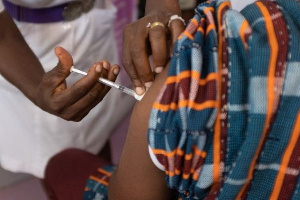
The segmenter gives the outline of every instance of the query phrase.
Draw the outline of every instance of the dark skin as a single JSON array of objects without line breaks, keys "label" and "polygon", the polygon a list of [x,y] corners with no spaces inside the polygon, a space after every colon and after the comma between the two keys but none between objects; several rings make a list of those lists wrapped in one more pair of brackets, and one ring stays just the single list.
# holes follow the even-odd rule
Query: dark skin
[{"label": "dark skin", "polygon": [[[178,0],[148,0],[146,3],[146,16],[131,24],[127,25],[124,30],[123,59],[123,64],[130,78],[134,88],[138,94],[143,94],[147,88],[149,88],[153,84],[154,76],[148,59],[149,58],[149,48],[153,57],[154,65],[154,72],[159,73],[163,70],[170,58],[170,53],[173,45],[182,31],[184,30],[184,24],[179,20],[174,20],[168,28],[168,23],[170,16],[176,14],[180,16],[181,12],[179,5]],[[161,26],[156,26],[151,29],[147,28],[147,23],[160,22],[164,24],[165,28]]]},{"label": "dark skin", "polygon": [[167,76],[168,66],[164,71],[157,76],[151,88],[147,92],[141,101],[136,104],[132,113],[129,128],[125,145],[123,149],[120,162],[115,172],[110,179],[109,186],[109,199],[120,200],[125,200],[129,199],[136,200],[140,199],[147,200],[161,200],[174,199],[175,192],[167,187],[165,180],[165,173],[157,168],[153,163],[150,157],[148,149],[147,136],[148,122],[152,105],[156,98]]},{"label": "dark skin", "polygon": [[99,83],[97,78],[101,77],[106,78],[114,82],[120,70],[118,65],[111,66],[107,61],[102,61],[94,64],[88,72],[88,75],[82,78],[73,85],[67,87],[65,80],[70,74],[70,69],[73,64],[73,60],[71,56],[67,51],[60,47],[55,48],[55,53],[58,59],[58,64],[50,71],[46,73],[43,69],[41,64],[37,58],[26,43],[15,24],[6,11],[0,13],[0,74],[15,86],[29,99],[36,105],[45,111],[69,121],[79,121],[85,117],[89,112],[93,108],[102,100],[109,90],[109,88]]}]

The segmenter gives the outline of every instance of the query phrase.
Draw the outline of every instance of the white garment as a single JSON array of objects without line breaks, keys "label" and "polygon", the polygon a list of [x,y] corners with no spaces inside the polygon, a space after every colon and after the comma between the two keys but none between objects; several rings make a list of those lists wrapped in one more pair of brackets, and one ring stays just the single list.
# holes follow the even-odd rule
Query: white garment
[{"label": "white garment", "polygon": [[2,1],[0,0],[0,11],[1,13],[4,9],[4,7]]},{"label": "white garment", "polygon": [[41,8],[50,7],[61,4],[71,1],[69,0],[7,0],[17,5],[23,6],[31,8]]},{"label": "white garment", "polygon": [[[43,179],[45,167],[49,158],[58,152],[66,148],[73,147],[84,149],[92,153],[97,153],[103,146],[108,139],[109,135],[122,119],[130,112],[135,101],[132,97],[124,94],[114,89],[111,90],[101,103],[97,106],[79,123],[66,121],[45,112],[40,109],[31,102],[18,90],[0,76],[0,161],[2,166],[6,169],[15,172],[23,172],[32,174]],[[106,9],[99,9],[98,5],[88,13],[73,21],[69,22],[50,23],[46,24],[16,23],[22,34],[29,45],[40,60],[45,70],[49,71],[58,63],[53,50],[55,46],[61,46],[67,49],[73,55],[75,67],[87,72],[89,68],[94,62],[105,59],[113,63],[118,63],[118,56],[113,31],[113,22],[115,18],[116,8],[106,0]],[[82,77],[81,75],[72,74],[68,79],[68,84]]]}]

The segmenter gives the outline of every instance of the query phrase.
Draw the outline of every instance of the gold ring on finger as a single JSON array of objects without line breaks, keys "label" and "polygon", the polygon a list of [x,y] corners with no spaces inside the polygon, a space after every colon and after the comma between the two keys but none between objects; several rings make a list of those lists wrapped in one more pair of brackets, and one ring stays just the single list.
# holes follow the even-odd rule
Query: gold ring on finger
[{"label": "gold ring on finger", "polygon": [[151,29],[157,26],[160,26],[164,28],[165,30],[165,25],[163,23],[159,22],[152,22],[154,23],[149,23],[147,24],[147,28]]}]

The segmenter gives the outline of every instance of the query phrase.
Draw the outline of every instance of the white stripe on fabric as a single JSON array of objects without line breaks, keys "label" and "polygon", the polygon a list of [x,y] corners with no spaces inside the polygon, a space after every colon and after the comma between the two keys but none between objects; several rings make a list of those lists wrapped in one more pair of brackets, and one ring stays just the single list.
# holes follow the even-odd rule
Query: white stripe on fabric
[{"label": "white stripe on fabric", "polygon": [[196,187],[203,189],[208,188],[212,185],[213,181],[213,165],[211,164],[207,165],[204,165],[202,169],[202,173],[201,171],[199,178],[197,182]]},{"label": "white stripe on fabric", "polygon": [[160,123],[160,121],[158,117],[157,118],[158,114],[159,111],[155,109],[152,109],[151,113],[150,113],[149,128],[150,129],[156,129],[158,123]]},{"label": "white stripe on fabric", "polygon": [[153,129],[149,129],[149,131],[148,135],[149,137],[148,138],[149,142],[148,140],[149,145],[153,148],[155,148],[155,139],[154,141],[155,136],[154,135],[155,131]]},{"label": "white stripe on fabric", "polygon": [[[272,164],[262,164],[256,165],[255,169],[256,168],[258,170],[272,170],[279,171],[280,167],[280,164],[274,163],[270,163]],[[299,169],[293,168],[287,168],[286,172],[284,173],[286,174],[296,176],[299,174]]]},{"label": "white stripe on fabric", "polygon": [[227,11],[224,17],[225,18],[226,26],[228,27],[227,32],[227,36],[230,38],[240,38],[240,28],[242,24],[245,19],[240,13],[234,10],[230,10],[228,11]]},{"label": "white stripe on fabric", "polygon": [[229,111],[235,112],[246,111],[250,110],[250,105],[248,104],[229,104]]},{"label": "white stripe on fabric", "polygon": [[229,178],[225,181],[226,184],[235,185],[244,185],[246,183],[247,179],[237,180]]},{"label": "white stripe on fabric", "polygon": [[203,57],[201,48],[196,42],[195,44],[194,42],[193,47],[191,51],[191,59],[192,67],[191,65],[192,69],[190,70],[196,71],[200,74],[201,74],[203,62]]},{"label": "white stripe on fabric", "polygon": [[195,140],[196,141],[197,141],[196,145],[197,143],[197,148],[201,150],[203,150],[205,146],[207,138],[206,134],[200,134],[197,136],[198,135],[193,136],[197,138],[193,140]]},{"label": "white stripe on fabric", "polygon": [[256,76],[258,77],[253,77],[250,82],[250,92],[249,96],[250,98],[250,102],[249,102],[251,106],[250,109],[251,113],[260,114],[265,114],[266,112],[267,102],[267,98],[266,93],[267,95],[266,84],[266,77],[260,77]]},{"label": "white stripe on fabric", "polygon": [[[265,18],[263,17],[261,17],[259,18],[252,23],[251,26],[252,27],[254,27],[257,23],[264,22],[265,22]],[[271,17],[272,20],[282,17],[282,14],[280,13],[275,13],[277,14],[273,14]]]},{"label": "white stripe on fabric", "polygon": [[285,96],[295,96],[300,97],[300,81],[299,77],[300,71],[300,62],[289,62],[287,66],[286,76],[284,85],[283,94]]},{"label": "white stripe on fabric", "polygon": [[148,146],[148,150],[150,155],[150,157],[155,166],[159,169],[163,171],[165,171],[165,170],[164,166],[160,163],[154,154],[150,146]]}]

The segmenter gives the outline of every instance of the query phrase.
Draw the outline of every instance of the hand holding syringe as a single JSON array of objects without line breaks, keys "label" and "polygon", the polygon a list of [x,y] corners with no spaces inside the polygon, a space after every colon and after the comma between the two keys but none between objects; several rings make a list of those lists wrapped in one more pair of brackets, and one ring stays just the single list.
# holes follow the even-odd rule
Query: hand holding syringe
[{"label": "hand holding syringe", "polygon": [[[137,95],[134,90],[128,88],[117,84],[113,82],[106,79],[100,77],[99,80],[99,82],[104,84],[110,87],[113,87],[118,89],[123,92],[132,96],[137,100],[139,101],[143,98],[144,94],[142,95]],[[87,73],[77,69],[72,66],[70,70],[72,72],[79,73],[77,74],[87,75]]]}]

